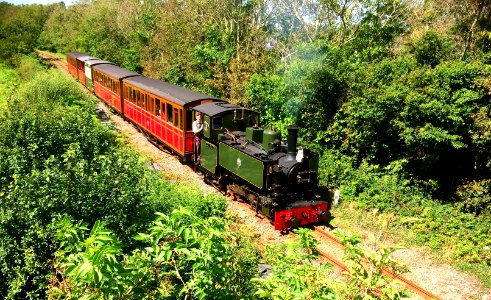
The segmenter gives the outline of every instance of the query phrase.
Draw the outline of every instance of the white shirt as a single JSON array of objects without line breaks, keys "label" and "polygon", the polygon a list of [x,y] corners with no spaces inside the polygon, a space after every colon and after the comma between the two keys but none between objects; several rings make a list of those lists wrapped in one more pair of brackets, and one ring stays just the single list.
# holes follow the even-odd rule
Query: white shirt
[{"label": "white shirt", "polygon": [[200,133],[201,132],[203,128],[203,124],[202,124],[201,120],[195,120],[192,124],[192,129],[194,134]]}]

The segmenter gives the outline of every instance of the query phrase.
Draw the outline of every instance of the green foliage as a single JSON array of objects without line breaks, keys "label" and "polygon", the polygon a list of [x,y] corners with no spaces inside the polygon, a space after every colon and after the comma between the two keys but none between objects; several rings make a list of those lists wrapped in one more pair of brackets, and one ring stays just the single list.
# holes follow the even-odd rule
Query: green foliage
[{"label": "green foliage", "polygon": [[415,57],[418,63],[422,66],[429,66],[434,67],[440,63],[444,58],[451,57],[450,46],[450,41],[446,40],[444,36],[439,35],[436,31],[428,30],[420,39],[409,45],[410,51]]},{"label": "green foliage", "polygon": [[297,241],[288,241],[284,243],[276,245],[268,246],[265,255],[266,262],[271,265],[271,274],[266,275],[264,279],[261,278],[253,279],[257,290],[255,293],[260,299],[338,299],[338,292],[335,290],[342,290],[342,283],[328,278],[328,274],[332,272],[332,266],[323,264],[313,265],[311,264],[320,256],[315,247],[319,243],[313,237],[312,231],[308,229],[297,229],[299,237]]},{"label": "green foliage", "polygon": [[[489,253],[488,248],[491,243],[489,227],[490,219],[486,209],[489,209],[489,190],[487,181],[470,182],[459,190],[457,194],[462,198],[462,202],[454,204],[442,204],[430,199],[428,195],[438,187],[436,182],[431,181],[420,187],[412,182],[399,175],[406,162],[402,161],[395,162],[384,168],[363,163],[357,168],[353,160],[336,152],[328,152],[322,157],[320,166],[321,172],[321,180],[336,187],[341,190],[341,202],[353,201],[358,208],[396,213],[400,219],[417,217],[411,224],[400,221],[401,225],[411,229],[418,237],[417,242],[422,245],[426,245],[435,250],[445,249],[445,256],[460,262],[467,262],[485,266],[489,265]],[[470,211],[475,212],[479,210],[480,218],[464,211]]]},{"label": "green foliage", "polygon": [[249,104],[251,108],[257,111],[261,114],[261,126],[265,127],[267,126],[276,124],[286,119],[288,115],[284,109],[285,89],[285,84],[280,76],[276,75],[272,75],[268,77],[264,77],[257,74],[251,76],[250,82],[246,86],[247,96],[250,100]]},{"label": "green foliage", "polygon": [[461,201],[464,205],[464,210],[473,212],[477,215],[491,215],[491,179],[484,179],[484,180],[468,182],[460,186],[457,192],[457,196],[460,197]]},{"label": "green foliage", "polygon": [[12,58],[13,63],[15,67],[16,75],[17,73],[18,78],[24,81],[28,81],[34,78],[40,71],[44,70],[42,66],[41,66],[39,62],[40,58],[39,56],[32,56],[34,55],[29,56],[25,55],[26,56],[16,56]]},{"label": "green foliage", "polygon": [[360,22],[354,26],[353,30],[357,30],[352,42],[347,45],[350,49],[350,53],[359,53],[364,60],[378,60],[381,56],[385,56],[389,54],[389,48],[393,43],[396,38],[408,30],[407,18],[409,14],[409,8],[406,1],[398,0],[367,0],[361,1],[362,7],[359,12]]},{"label": "green foliage", "polygon": [[130,254],[124,254],[114,235],[97,221],[88,235],[84,233],[86,227],[65,221],[59,223],[59,228],[56,235],[61,247],[57,254],[57,262],[55,266],[63,275],[62,280],[57,280],[50,288],[49,294],[54,298],[115,299],[171,299],[191,297],[201,299],[229,299],[230,295],[240,298],[249,295],[252,287],[249,279],[256,274],[257,254],[253,248],[239,237],[223,220],[213,217],[203,219],[195,216],[189,210],[179,209],[168,215],[157,213],[157,218],[146,234],[140,233],[136,238],[143,242],[145,246],[135,250]]},{"label": "green foliage", "polygon": [[74,51],[79,46],[80,40],[78,36],[79,30],[79,25],[81,21],[81,14],[80,7],[76,5],[72,5],[70,10],[63,5],[55,8],[46,21],[38,40],[39,48],[55,52],[68,53],[66,52]]},{"label": "green foliage", "polygon": [[418,207],[418,221],[412,227],[418,234],[418,239],[420,243],[427,245],[434,249],[444,249],[449,256],[462,262],[466,262],[484,265],[489,267],[490,258],[489,247],[491,243],[489,222],[489,218],[483,217],[476,218],[473,214],[463,213],[456,207],[448,205],[442,205],[432,202],[428,202],[426,207]]},{"label": "green foliage", "polygon": [[209,216],[225,210],[224,200],[211,196],[205,198],[199,193],[188,188],[178,194],[182,196],[179,200],[174,194],[178,187],[162,182],[161,178],[143,165],[143,161],[132,151],[119,147],[115,134],[99,124],[93,113],[93,103],[73,80],[55,71],[48,71],[37,75],[29,82],[22,85],[0,116],[0,198],[1,208],[0,229],[3,247],[0,252],[0,294],[8,299],[19,298],[36,299],[44,295],[48,262],[54,252],[55,245],[51,242],[53,230],[50,224],[59,214],[91,224],[100,219],[130,248],[136,243],[132,238],[153,216],[153,212],[158,208],[174,209],[177,205],[192,206],[197,216]]},{"label": "green foliage", "polygon": [[396,274],[401,274],[407,271],[402,265],[390,257],[391,254],[402,247],[398,245],[392,246],[387,246],[382,243],[382,239],[389,223],[391,222],[391,217],[380,215],[381,228],[377,236],[370,234],[370,249],[365,249],[360,246],[361,238],[347,236],[337,230],[334,234],[341,238],[341,244],[345,246],[343,261],[347,264],[349,280],[348,285],[349,299],[402,299],[406,292],[397,284],[396,280],[384,275],[384,270],[389,270]]},{"label": "green foliage", "polygon": [[0,110],[4,111],[7,104],[7,100],[13,93],[16,90],[19,83],[19,79],[14,69],[7,65],[3,63],[0,66]]},{"label": "green foliage", "polygon": [[37,40],[43,28],[44,24],[52,10],[60,4],[45,5],[29,5],[17,6],[4,2],[0,2],[0,58],[3,60],[9,60],[15,55],[28,54],[33,51],[37,44]]},{"label": "green foliage", "polygon": [[[336,121],[329,130],[328,138],[332,146],[343,149],[348,153],[357,157],[359,161],[366,159],[372,163],[387,165],[392,161],[408,160],[406,170],[420,178],[441,180],[443,184],[454,179],[475,175],[474,164],[472,153],[477,150],[471,140],[473,117],[479,107],[486,103],[487,96],[472,83],[488,75],[488,71],[481,63],[467,64],[457,62],[441,64],[433,69],[418,69],[405,60],[400,60],[376,65],[365,79],[365,83],[360,85],[360,95],[342,106],[336,117]],[[387,71],[398,73],[400,77],[385,77]]]}]

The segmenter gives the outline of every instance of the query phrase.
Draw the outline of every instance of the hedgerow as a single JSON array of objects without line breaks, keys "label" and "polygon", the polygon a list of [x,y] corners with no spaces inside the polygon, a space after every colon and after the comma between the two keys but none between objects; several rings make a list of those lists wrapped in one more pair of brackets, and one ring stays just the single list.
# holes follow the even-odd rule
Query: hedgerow
[{"label": "hedgerow", "polygon": [[223,216],[225,209],[224,199],[216,196],[204,196],[194,188],[168,183],[144,165],[144,161],[134,151],[123,145],[116,134],[98,122],[93,111],[95,102],[86,96],[75,81],[67,78],[56,71],[46,71],[38,74],[30,81],[23,85],[9,102],[0,117],[0,244],[0,295],[7,299],[43,299],[48,282],[47,278],[56,246],[53,240],[55,223],[65,217],[92,225],[97,221],[102,221],[123,242],[125,251],[130,251],[139,243],[132,238],[137,232],[141,232],[153,218],[156,210],[168,213],[179,206],[188,206],[196,217]]},{"label": "hedgerow", "polygon": [[[444,203],[430,197],[432,186],[426,185],[421,186],[399,174],[402,162],[396,162],[384,168],[374,165],[363,163],[356,169],[354,160],[335,151],[327,151],[321,160],[321,180],[340,189],[343,201],[355,202],[359,208],[367,210],[375,209],[379,211],[396,213],[401,221],[411,217],[412,222],[401,224],[414,232],[418,243],[439,251],[443,251],[446,257],[452,258],[460,264],[467,263],[481,265],[489,270],[491,259],[491,220],[488,213],[477,215],[465,211],[462,203]],[[461,192],[463,196],[468,196],[469,205],[473,205],[470,196],[478,188],[474,187]],[[479,186],[481,192],[478,199],[486,199],[485,193],[489,193],[487,185]]]}]

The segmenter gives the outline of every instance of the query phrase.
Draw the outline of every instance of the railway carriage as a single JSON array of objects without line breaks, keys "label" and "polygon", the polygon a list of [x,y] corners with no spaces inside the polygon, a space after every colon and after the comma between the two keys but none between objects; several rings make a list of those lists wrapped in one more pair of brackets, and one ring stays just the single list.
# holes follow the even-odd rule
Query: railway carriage
[{"label": "railway carriage", "polygon": [[69,73],[70,73],[77,78],[78,78],[77,57],[87,56],[87,54],[78,52],[70,52],[68,53],[67,54],[67,61],[68,69]]},{"label": "railway carriage", "polygon": [[204,103],[213,102],[225,102],[218,98],[203,94],[158,80],[142,76],[123,79],[124,97],[124,115],[133,122],[163,143],[186,162],[190,162],[194,152],[194,135],[192,131],[192,117],[190,108]]},{"label": "railway carriage", "polygon": [[92,92],[94,92],[93,77],[93,67],[97,66],[98,65],[105,64],[114,65],[114,63],[107,61],[99,59],[91,59],[93,60],[89,60],[85,61],[85,86]]},{"label": "railway carriage", "polygon": [[132,77],[143,77],[139,74],[110,64],[102,64],[93,66],[92,70],[93,78],[94,93],[112,108],[118,112],[123,114],[123,92],[122,88],[124,79]]},{"label": "railway carriage", "polygon": [[85,86],[86,86],[86,69],[85,62],[87,61],[96,60],[100,60],[97,58],[92,56],[86,55],[84,56],[79,56],[76,58],[77,68],[77,76],[80,82]]}]

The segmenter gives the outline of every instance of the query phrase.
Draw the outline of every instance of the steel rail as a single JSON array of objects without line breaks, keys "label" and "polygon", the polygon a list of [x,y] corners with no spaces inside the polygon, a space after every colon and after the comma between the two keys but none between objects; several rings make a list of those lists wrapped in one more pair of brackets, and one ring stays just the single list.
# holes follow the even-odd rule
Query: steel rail
[{"label": "steel rail", "polygon": [[[421,287],[415,283],[391,271],[384,268],[382,271],[384,275],[396,280],[400,281],[405,284],[407,288],[416,293],[425,299],[433,299],[440,300],[440,298]],[[319,232],[322,235],[333,242],[339,247],[344,249],[344,246],[341,244],[339,239],[323,229],[317,226],[314,226],[315,231]],[[331,261],[331,258],[327,258],[327,259]],[[346,271],[348,269],[344,266]],[[320,250],[319,252],[324,255]]]}]

